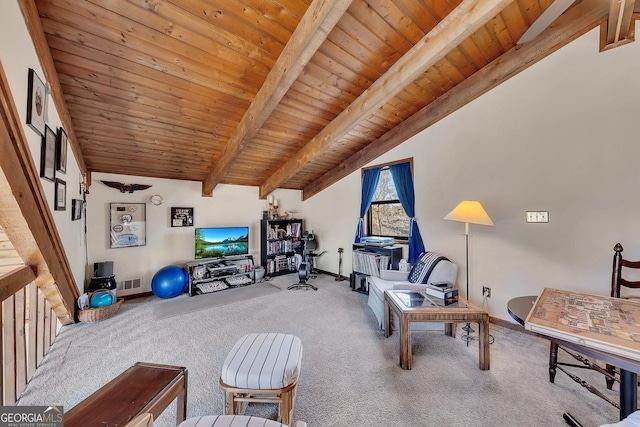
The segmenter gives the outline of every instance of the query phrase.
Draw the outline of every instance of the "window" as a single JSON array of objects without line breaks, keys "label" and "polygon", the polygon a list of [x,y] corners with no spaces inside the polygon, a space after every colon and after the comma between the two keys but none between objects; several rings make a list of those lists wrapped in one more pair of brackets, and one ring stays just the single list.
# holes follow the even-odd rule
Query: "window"
[{"label": "window", "polygon": [[404,210],[400,202],[391,173],[388,167],[381,168],[378,186],[372,200],[371,205],[367,213],[367,235],[372,236],[378,236],[391,237],[399,239],[408,239],[409,227],[409,219]]}]

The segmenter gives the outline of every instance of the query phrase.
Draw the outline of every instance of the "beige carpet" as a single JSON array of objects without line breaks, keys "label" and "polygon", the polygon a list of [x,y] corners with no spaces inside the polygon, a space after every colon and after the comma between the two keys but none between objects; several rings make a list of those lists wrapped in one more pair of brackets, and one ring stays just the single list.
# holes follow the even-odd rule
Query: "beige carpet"
[{"label": "beige carpet", "polygon": [[174,298],[162,301],[154,306],[154,317],[158,320],[174,316],[186,314],[213,307],[235,303],[272,294],[281,291],[279,287],[271,285],[268,281],[255,283],[251,285],[228,289],[201,295],[191,296],[184,294]]},{"label": "beige carpet", "polygon": [[[19,401],[20,405],[62,405],[68,410],[137,361],[184,366],[188,368],[188,416],[222,413],[222,398],[218,382],[223,361],[237,339],[249,332],[281,332],[295,334],[302,340],[304,351],[293,419],[307,421],[310,427],[475,427],[496,426],[567,427],[561,415],[568,411],[589,427],[617,420],[618,410],[559,372],[554,385],[549,383],[547,369],[548,341],[492,324],[491,370],[478,370],[478,344],[476,340],[467,347],[461,339],[448,337],[440,332],[413,332],[413,370],[405,371],[398,366],[398,334],[385,338],[366,302],[366,295],[351,291],[348,282],[336,282],[332,276],[320,275],[312,281],[319,291],[285,290],[288,285],[298,281],[294,274],[275,278],[270,282],[284,291],[158,320],[154,319],[156,307],[165,301],[152,297],[125,302],[118,314],[101,322],[66,326]],[[175,426],[176,406],[173,402],[156,421],[159,427]],[[275,417],[275,405],[257,405],[247,410],[253,415]],[[582,371],[577,374],[604,390],[604,378]],[[608,395],[617,399],[617,383]]]}]

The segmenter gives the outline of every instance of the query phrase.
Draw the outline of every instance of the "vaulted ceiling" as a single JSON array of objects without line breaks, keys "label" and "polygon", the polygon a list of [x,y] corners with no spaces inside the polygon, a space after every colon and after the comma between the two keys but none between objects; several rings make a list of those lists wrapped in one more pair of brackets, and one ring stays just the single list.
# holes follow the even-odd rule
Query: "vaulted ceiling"
[{"label": "vaulted ceiling", "polygon": [[[593,0],[393,0],[19,0],[33,36],[38,31],[52,64],[46,75],[80,165],[86,171],[201,181],[206,196],[220,183],[259,186],[261,198],[278,188],[300,189],[308,198],[598,25],[602,26],[600,50],[634,41],[634,20],[640,18],[640,0]],[[525,32],[530,41],[517,44]]]}]

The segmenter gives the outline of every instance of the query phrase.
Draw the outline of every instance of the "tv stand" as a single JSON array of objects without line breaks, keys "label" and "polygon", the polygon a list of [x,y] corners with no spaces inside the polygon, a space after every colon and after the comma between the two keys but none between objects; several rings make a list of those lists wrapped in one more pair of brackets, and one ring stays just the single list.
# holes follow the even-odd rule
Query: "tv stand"
[{"label": "tv stand", "polygon": [[254,260],[252,255],[237,255],[225,257],[210,258],[193,261],[186,264],[189,277],[188,292],[190,296],[219,291],[231,288],[249,285],[255,283],[255,269]]}]

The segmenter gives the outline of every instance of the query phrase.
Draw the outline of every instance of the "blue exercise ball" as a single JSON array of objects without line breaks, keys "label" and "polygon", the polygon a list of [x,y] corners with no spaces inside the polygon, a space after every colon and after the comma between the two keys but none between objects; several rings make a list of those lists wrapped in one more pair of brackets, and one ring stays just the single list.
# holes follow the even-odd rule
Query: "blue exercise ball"
[{"label": "blue exercise ball", "polygon": [[165,299],[176,297],[186,291],[188,284],[188,272],[180,266],[176,265],[169,265],[157,271],[152,279],[151,285],[152,291],[157,297]]}]

